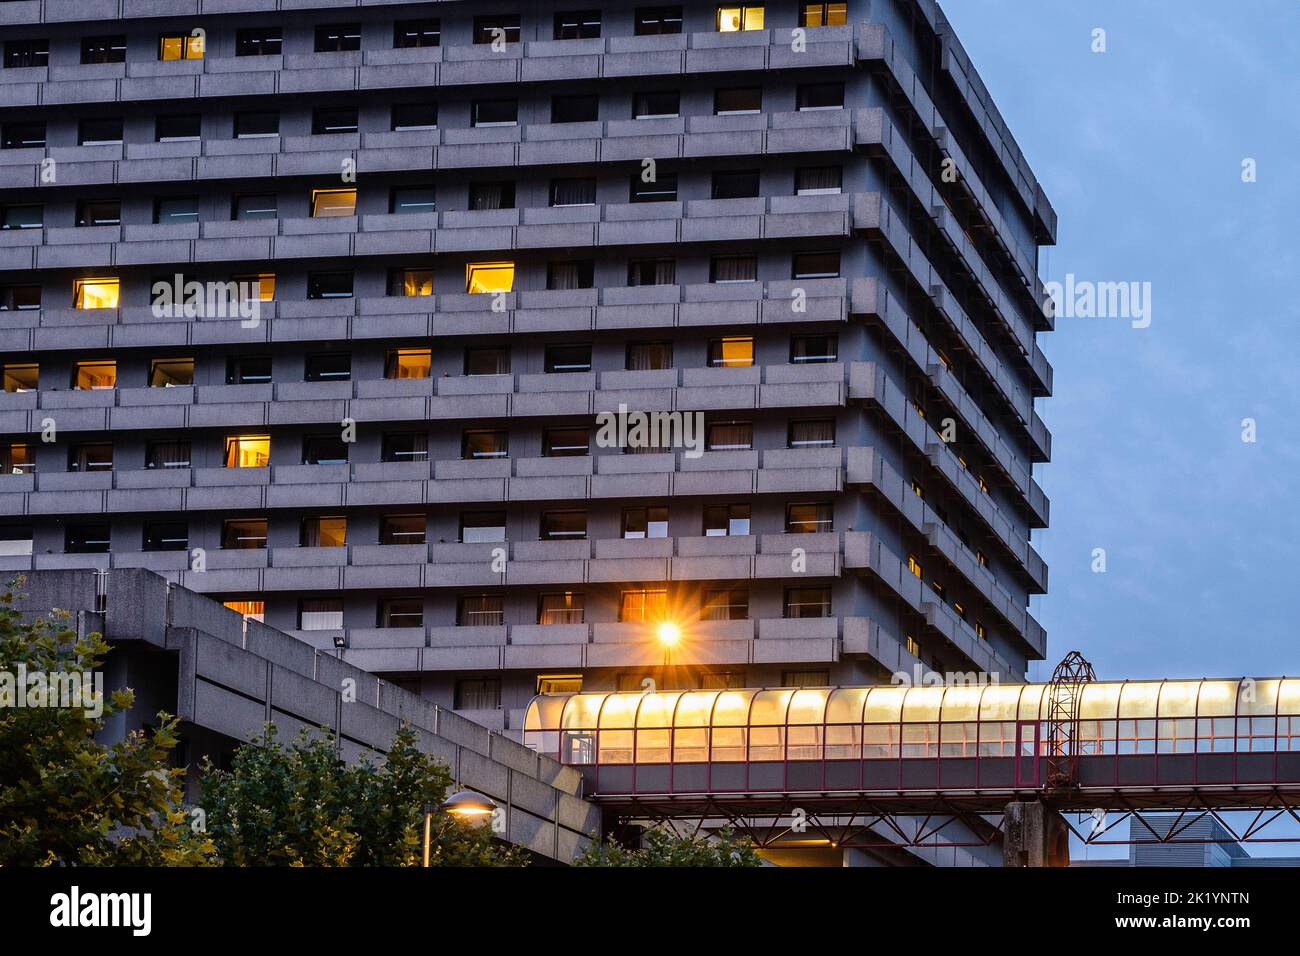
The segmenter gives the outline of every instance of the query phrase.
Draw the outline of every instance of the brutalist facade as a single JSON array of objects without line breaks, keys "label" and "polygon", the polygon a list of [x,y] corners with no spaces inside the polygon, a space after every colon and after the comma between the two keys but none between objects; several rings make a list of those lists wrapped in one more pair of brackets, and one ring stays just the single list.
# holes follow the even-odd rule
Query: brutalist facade
[{"label": "brutalist facade", "polygon": [[[0,291],[4,392],[0,396],[0,570],[142,567],[222,601],[500,730],[537,690],[614,688],[866,683],[902,670],[991,671],[1016,679],[1045,651],[1045,632],[1025,609],[1048,575],[1029,538],[1049,517],[1033,468],[1051,449],[1034,404],[1051,390],[1036,249],[1053,241],[1056,216],[939,8],[928,0],[714,4],[188,0],[21,0],[0,4]],[[674,429],[665,440],[638,441],[638,412]]]}]

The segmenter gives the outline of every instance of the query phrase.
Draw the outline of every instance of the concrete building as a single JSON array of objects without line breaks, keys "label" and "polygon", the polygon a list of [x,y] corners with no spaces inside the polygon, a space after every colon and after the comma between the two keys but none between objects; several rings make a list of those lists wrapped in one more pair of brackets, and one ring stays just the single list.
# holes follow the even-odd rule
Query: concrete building
[{"label": "concrete building", "polygon": [[[1036,252],[1053,241],[1056,216],[951,28],[932,0],[745,4],[320,2],[289,12],[276,0],[18,0],[0,5],[0,356],[0,571],[146,568],[496,730],[517,734],[520,711],[537,691],[683,687],[867,684],[920,668],[1022,677],[1047,637],[1026,607],[1048,578],[1030,537],[1049,517],[1033,467],[1050,456],[1050,437],[1035,409],[1053,378],[1036,336],[1048,330]],[[640,413],[674,413],[672,434],[648,441],[608,428]]]}]

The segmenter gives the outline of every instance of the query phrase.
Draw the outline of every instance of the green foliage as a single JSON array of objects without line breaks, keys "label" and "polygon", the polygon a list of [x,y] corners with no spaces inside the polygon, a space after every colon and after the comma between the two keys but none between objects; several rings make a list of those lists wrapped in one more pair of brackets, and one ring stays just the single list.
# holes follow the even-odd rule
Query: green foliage
[{"label": "green foliage", "polygon": [[[169,767],[169,756],[176,743],[176,719],[159,713],[159,725],[151,734],[131,733],[125,740],[106,748],[93,738],[106,720],[132,707],[133,692],[121,688],[107,695],[100,717],[87,716],[85,707],[0,707],[0,865],[202,865],[212,862],[215,850],[210,840],[193,832],[182,799],[182,771]],[[109,647],[98,633],[78,639],[65,611],[24,624],[13,604],[18,580],[0,598],[0,672],[17,674],[20,663],[30,673],[93,673],[101,668]]]},{"label": "green foliage", "polygon": [[[444,765],[418,750],[415,730],[401,726],[381,767],[365,760],[349,767],[338,754],[334,739],[326,729],[313,736],[304,731],[289,747],[280,743],[274,726],[268,724],[260,736],[238,748],[230,771],[222,771],[205,764],[201,802],[207,814],[207,830],[228,866],[411,866],[421,864],[424,806],[438,806],[444,799],[452,778]],[[496,866],[523,865],[527,857],[521,850],[494,842],[489,828],[471,829],[443,812],[434,814],[431,848],[431,865]]]},{"label": "green foliage", "polygon": [[650,829],[644,833],[642,848],[630,849],[613,840],[590,844],[574,865],[589,867],[759,867],[762,862],[751,843],[735,836],[730,830],[722,829],[711,837],[703,835],[682,835],[661,829]]}]

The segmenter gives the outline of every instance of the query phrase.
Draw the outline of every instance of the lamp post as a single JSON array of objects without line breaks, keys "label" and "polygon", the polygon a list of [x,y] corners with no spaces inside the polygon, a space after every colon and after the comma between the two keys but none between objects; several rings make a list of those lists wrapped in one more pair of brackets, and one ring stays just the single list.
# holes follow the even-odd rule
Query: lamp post
[{"label": "lamp post", "polygon": [[424,810],[423,849],[423,867],[428,868],[430,864],[431,851],[432,819],[436,812],[441,811],[452,815],[468,826],[475,828],[482,826],[498,810],[498,805],[490,798],[474,790],[464,789],[453,794],[437,806],[427,805]]}]

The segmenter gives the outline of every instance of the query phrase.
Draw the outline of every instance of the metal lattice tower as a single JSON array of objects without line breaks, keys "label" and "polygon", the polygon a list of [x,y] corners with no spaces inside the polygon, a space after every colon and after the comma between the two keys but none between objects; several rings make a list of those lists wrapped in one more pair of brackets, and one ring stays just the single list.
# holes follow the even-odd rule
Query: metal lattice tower
[{"label": "metal lattice tower", "polygon": [[1083,685],[1097,679],[1092,665],[1076,650],[1067,654],[1055,668],[1048,691],[1047,768],[1045,787],[1048,791],[1067,789],[1077,786],[1077,738],[1079,711]]}]

